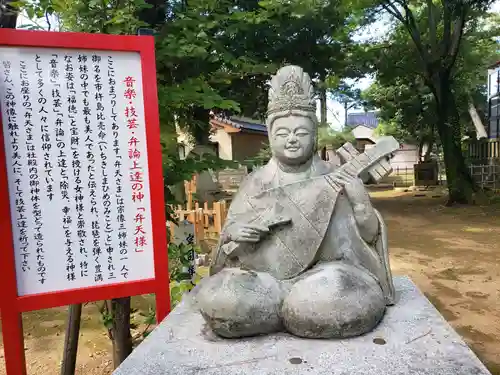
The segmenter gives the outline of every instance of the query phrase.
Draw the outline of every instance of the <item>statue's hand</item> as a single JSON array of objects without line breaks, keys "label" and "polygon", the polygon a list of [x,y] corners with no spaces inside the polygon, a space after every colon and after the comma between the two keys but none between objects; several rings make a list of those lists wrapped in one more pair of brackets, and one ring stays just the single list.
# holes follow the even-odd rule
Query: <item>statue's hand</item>
[{"label": "statue's hand", "polygon": [[241,242],[246,243],[255,243],[259,242],[262,238],[264,236],[269,232],[269,228],[265,226],[253,224],[239,224],[235,226],[230,235],[230,241],[241,243]]},{"label": "statue's hand", "polygon": [[359,206],[365,206],[370,204],[370,200],[369,195],[363,184],[362,180],[357,177],[354,177],[349,174],[345,172],[341,172],[335,176],[335,181],[344,187],[345,192],[347,196],[353,207],[359,209]]},{"label": "statue's hand", "polygon": [[348,199],[351,204],[356,221],[362,237],[368,242],[372,242],[378,233],[378,220],[373,207],[370,201],[370,197],[360,178],[353,177],[346,173],[342,173],[335,177],[336,182],[337,182],[343,186]]}]

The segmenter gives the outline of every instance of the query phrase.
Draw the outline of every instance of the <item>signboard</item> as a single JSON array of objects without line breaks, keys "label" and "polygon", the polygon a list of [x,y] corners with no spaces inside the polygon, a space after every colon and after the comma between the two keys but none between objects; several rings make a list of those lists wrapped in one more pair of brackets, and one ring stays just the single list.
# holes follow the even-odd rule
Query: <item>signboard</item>
[{"label": "signboard", "polygon": [[24,374],[24,350],[16,355],[16,341],[22,341],[22,328],[19,323],[19,315],[25,311],[147,293],[157,293],[157,320],[162,320],[169,311],[168,268],[156,81],[153,38],[149,37],[6,30],[0,31],[0,102],[2,133],[0,145],[0,162],[4,165],[0,183],[3,195],[0,206],[2,217],[1,232],[6,245],[3,249],[0,276],[5,297],[0,302],[8,375]]},{"label": "signboard", "polygon": [[[195,245],[195,225],[186,220],[180,221],[176,224],[167,221],[167,226],[170,231],[171,236],[169,242],[174,244],[178,246],[185,245]],[[197,255],[194,249],[191,249],[188,254],[189,266],[185,266],[182,270],[182,272],[190,275],[191,278],[194,282],[194,276],[196,272],[196,261]]]}]

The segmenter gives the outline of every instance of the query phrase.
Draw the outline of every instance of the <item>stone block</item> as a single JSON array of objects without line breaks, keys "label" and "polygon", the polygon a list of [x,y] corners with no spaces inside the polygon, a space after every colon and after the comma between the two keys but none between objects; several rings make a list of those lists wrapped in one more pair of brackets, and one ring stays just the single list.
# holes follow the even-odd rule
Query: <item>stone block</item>
[{"label": "stone block", "polygon": [[328,375],[492,375],[408,277],[394,277],[394,279],[397,294],[396,304],[389,308],[381,324],[372,332],[360,337],[338,340],[301,339],[284,333],[244,339],[221,339],[213,335],[206,327],[203,318],[186,303],[181,303],[152,333],[113,374],[120,375]]}]

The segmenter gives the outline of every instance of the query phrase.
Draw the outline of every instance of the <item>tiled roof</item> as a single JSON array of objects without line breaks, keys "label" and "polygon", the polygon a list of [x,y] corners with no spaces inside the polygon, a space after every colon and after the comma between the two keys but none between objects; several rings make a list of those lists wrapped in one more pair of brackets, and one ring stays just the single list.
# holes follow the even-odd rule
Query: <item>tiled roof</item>
[{"label": "tiled roof", "polygon": [[363,125],[370,128],[376,128],[379,123],[376,112],[372,111],[367,112],[351,113],[347,115],[347,126],[351,126]]},{"label": "tiled roof", "polygon": [[489,65],[489,69],[494,69],[500,66],[500,61],[499,61],[494,64],[490,66]]},{"label": "tiled roof", "polygon": [[267,126],[264,124],[242,120],[236,117],[225,118],[217,116],[213,116],[213,120],[233,127],[242,131],[254,132],[263,134],[267,135]]}]

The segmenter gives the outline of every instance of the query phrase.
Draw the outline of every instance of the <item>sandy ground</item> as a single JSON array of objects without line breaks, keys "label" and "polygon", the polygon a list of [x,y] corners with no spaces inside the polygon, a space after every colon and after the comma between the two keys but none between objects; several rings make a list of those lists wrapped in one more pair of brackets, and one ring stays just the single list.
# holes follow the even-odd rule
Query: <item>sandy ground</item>
[{"label": "sandy ground", "polygon": [[[444,316],[463,337],[494,375],[500,375],[500,225],[500,205],[485,207],[467,207],[445,208],[440,198],[416,197],[409,193],[377,192],[372,194],[374,203],[380,210],[388,224],[392,267],[394,274],[408,274]],[[63,346],[66,308],[59,308],[24,314],[26,356],[29,375],[38,375],[59,372]],[[112,369],[110,345],[96,306],[90,303],[85,307],[79,349],[77,375],[109,375]],[[146,312],[151,303],[151,297],[142,297],[134,299],[134,306]],[[0,375],[5,375],[2,352],[0,356]]]}]

